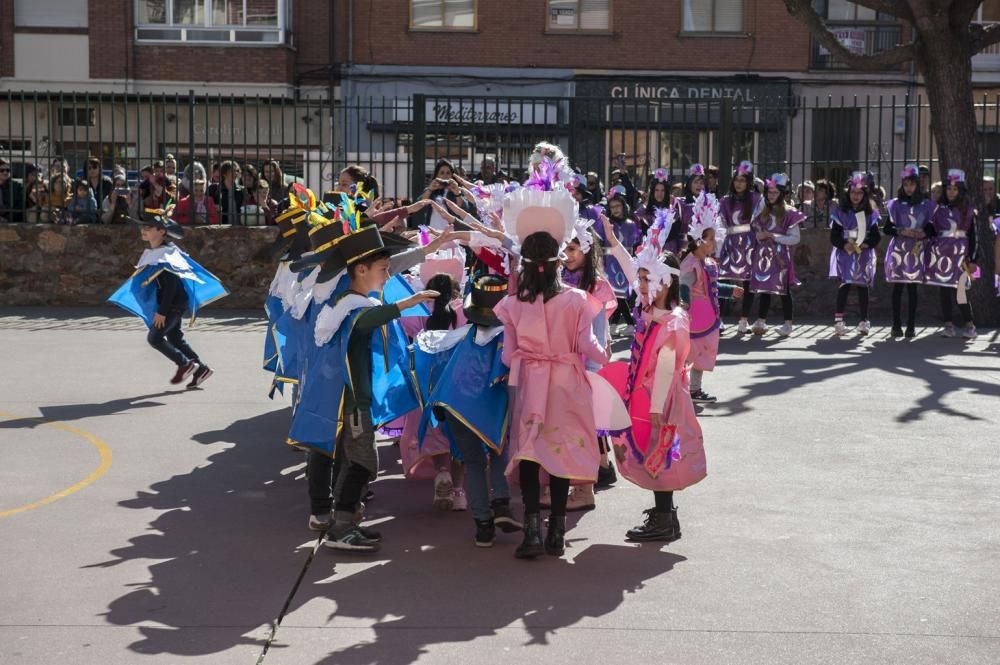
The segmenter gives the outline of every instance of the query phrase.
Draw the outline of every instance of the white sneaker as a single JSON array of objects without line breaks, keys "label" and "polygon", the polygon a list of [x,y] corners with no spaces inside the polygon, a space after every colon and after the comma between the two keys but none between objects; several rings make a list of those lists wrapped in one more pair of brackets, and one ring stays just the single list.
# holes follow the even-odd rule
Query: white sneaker
[{"label": "white sneaker", "polygon": [[756,335],[762,335],[766,334],[768,330],[768,326],[763,319],[757,319],[754,323],[751,328],[752,333]]},{"label": "white sneaker", "polygon": [[595,501],[594,486],[592,485],[580,485],[571,487],[566,509],[568,512],[593,510],[595,507]]},{"label": "white sneaker", "polygon": [[460,487],[454,489],[453,496],[453,504],[451,510],[454,511],[464,511],[468,510],[468,500],[464,489]]},{"label": "white sneaker", "polygon": [[776,330],[780,337],[789,337],[793,331],[793,325],[786,322]]},{"label": "white sneaker", "polygon": [[433,507],[438,510],[447,511],[451,510],[453,506],[454,485],[450,472],[446,471],[440,471],[435,478],[434,485]]},{"label": "white sneaker", "polygon": [[962,332],[962,337],[970,339],[974,339],[979,335],[975,326],[971,324],[964,328]]},{"label": "white sneaker", "polygon": [[750,329],[749,321],[745,318],[741,318],[738,323],[737,328],[738,334],[743,335],[747,334]]},{"label": "white sneaker", "polygon": [[330,513],[326,513],[319,515],[310,515],[308,524],[308,528],[313,531],[324,531],[330,527],[332,518]]},{"label": "white sneaker", "polygon": [[839,336],[843,336],[849,333],[846,324],[841,320],[835,321],[834,331],[835,335]]},{"label": "white sneaker", "polygon": [[856,329],[860,335],[865,335],[869,334],[871,327],[871,323],[867,320],[861,320]]},{"label": "white sneaker", "polygon": [[955,337],[956,331],[954,324],[949,322],[945,325],[943,330],[941,334],[942,337],[949,338]]}]

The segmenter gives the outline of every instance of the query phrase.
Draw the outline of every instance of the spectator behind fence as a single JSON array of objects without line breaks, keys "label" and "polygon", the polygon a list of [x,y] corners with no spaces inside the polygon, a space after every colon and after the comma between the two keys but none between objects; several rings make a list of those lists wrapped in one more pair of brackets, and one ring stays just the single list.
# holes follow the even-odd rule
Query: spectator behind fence
[{"label": "spectator behind fence", "polygon": [[[153,213],[147,213],[146,210],[158,210],[165,209],[170,202],[170,198],[166,189],[167,185],[167,177],[162,174],[158,175],[154,175],[148,182],[147,194],[143,196],[137,201],[138,209],[133,211],[133,214],[136,219],[144,220],[151,219],[155,216]],[[142,192],[140,187],[140,197]]]},{"label": "spectator behind fence", "polygon": [[247,163],[241,173],[240,180],[245,192],[244,197],[244,206],[258,206],[257,194],[260,178],[254,165]]},{"label": "spectator behind fence", "polygon": [[997,192],[995,178],[986,175],[983,179],[983,208],[984,212],[990,219],[1000,214],[1000,196]]},{"label": "spectator behind fence", "polygon": [[206,182],[202,179],[196,179],[192,185],[192,193],[179,201],[174,212],[173,219],[182,225],[218,225],[220,220],[218,207],[213,199],[206,194]]},{"label": "spectator behind fence", "polygon": [[715,165],[709,165],[706,169],[706,182],[705,191],[711,194],[718,196],[719,178],[719,167]]},{"label": "spectator behind fence", "polygon": [[51,177],[49,184],[49,211],[50,223],[62,223],[66,221],[65,215],[66,211],[66,207],[71,197],[72,187],[72,181],[66,173],[62,172],[57,172],[57,174]]},{"label": "spectator behind fence", "polygon": [[261,175],[270,183],[270,193],[273,198],[280,201],[287,197],[288,190],[284,182],[284,175],[279,163],[275,160],[270,160],[263,165]]},{"label": "spectator behind fence", "polygon": [[476,174],[475,179],[485,185],[491,185],[502,181],[498,171],[495,159],[491,157],[484,157],[481,163],[479,174]]},{"label": "spectator behind fence", "polygon": [[133,191],[129,190],[126,175],[118,173],[114,178],[114,187],[109,195],[101,202],[101,221],[105,224],[123,224],[128,222],[133,203]]},{"label": "spectator behind fence", "polygon": [[235,166],[234,162],[227,160],[220,165],[220,182],[211,186],[208,191],[208,195],[212,198],[220,209],[221,216],[219,221],[223,224],[238,225],[242,224],[241,211],[244,204],[245,191],[235,175]]},{"label": "spectator behind fence", "polygon": [[829,228],[830,224],[830,218],[831,202],[835,201],[837,197],[837,188],[833,183],[825,179],[820,179],[815,184],[815,190],[811,208],[810,221],[814,228]]},{"label": "spectator behind fence", "polygon": [[[473,214],[477,213],[475,205],[465,200],[462,190],[457,181],[453,178],[454,170],[452,163],[444,158],[438,160],[435,166],[433,178],[426,189],[421,193],[418,199],[434,201],[443,206],[446,199],[459,204],[466,211]],[[416,226],[423,225],[431,226],[439,230],[446,226],[447,222],[441,215],[436,213],[433,207],[428,206],[411,215],[409,220],[411,228]]]},{"label": "spectator behind fence", "polygon": [[170,175],[179,178],[181,174],[178,171],[178,164],[177,160],[173,154],[167,154],[163,160],[164,166],[164,171],[165,175]]},{"label": "spectator behind fence", "polygon": [[98,206],[92,189],[87,179],[80,179],[74,183],[74,192],[67,206],[67,219],[70,224],[93,224],[98,222]]},{"label": "spectator behind fence", "polygon": [[97,157],[92,156],[87,159],[86,164],[85,177],[92,191],[96,201],[103,201],[110,193],[114,186],[111,178],[102,174],[102,165],[100,161]]},{"label": "spectator behind fence", "polygon": [[270,184],[263,178],[259,181],[257,190],[258,208],[263,215],[265,225],[276,225],[276,218],[278,202],[270,196]]},{"label": "spectator behind fence", "polygon": [[199,162],[195,161],[185,167],[178,186],[178,192],[181,197],[190,195],[192,191],[192,180],[202,180],[207,182],[208,176],[204,166]]},{"label": "spectator behind fence", "polygon": [[11,164],[4,159],[0,157],[0,221],[7,222],[22,222],[25,196],[22,183],[12,177]]},{"label": "spectator behind fence", "polygon": [[28,193],[25,214],[25,221],[29,223],[37,224],[50,222],[48,183],[43,179],[38,179],[33,182],[32,190]]},{"label": "spectator behind fence", "polygon": [[68,162],[63,156],[56,156],[50,161],[49,174],[50,180],[57,175],[69,175],[69,167]]}]

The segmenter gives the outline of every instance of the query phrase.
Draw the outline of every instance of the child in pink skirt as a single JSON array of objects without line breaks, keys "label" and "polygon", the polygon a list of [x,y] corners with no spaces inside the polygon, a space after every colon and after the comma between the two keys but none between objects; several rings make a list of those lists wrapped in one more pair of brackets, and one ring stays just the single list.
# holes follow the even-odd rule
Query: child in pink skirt
[{"label": "child in pink skirt", "polygon": [[[601,366],[608,361],[606,351],[593,334],[594,311],[585,292],[564,286],[559,279],[559,254],[572,235],[577,204],[566,190],[540,191],[525,188],[511,194],[505,208],[505,223],[509,232],[521,242],[521,268],[515,294],[510,294],[495,307],[495,314],[504,324],[503,361],[510,367],[509,384],[512,390],[510,413],[510,462],[508,474],[518,473],[525,510],[524,539],[514,554],[519,558],[535,558],[543,553],[561,557],[565,548],[566,506],[571,480],[595,483],[599,459],[591,388],[585,373],[584,357]],[[540,473],[543,469],[550,476],[551,512],[544,546],[541,538],[540,509]]]}]

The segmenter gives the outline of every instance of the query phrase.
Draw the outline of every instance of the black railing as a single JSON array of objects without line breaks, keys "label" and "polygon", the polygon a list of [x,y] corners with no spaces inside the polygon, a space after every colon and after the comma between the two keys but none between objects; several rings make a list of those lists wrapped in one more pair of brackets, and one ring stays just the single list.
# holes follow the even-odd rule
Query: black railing
[{"label": "black railing", "polygon": [[[899,44],[901,39],[902,31],[900,24],[853,22],[827,23],[827,28],[836,35],[841,43],[849,50],[858,55],[873,55],[887,50]],[[815,69],[846,69],[847,65],[835,58],[812,36],[811,41],[811,53],[810,68]],[[900,65],[887,68],[888,71],[900,70]]]}]

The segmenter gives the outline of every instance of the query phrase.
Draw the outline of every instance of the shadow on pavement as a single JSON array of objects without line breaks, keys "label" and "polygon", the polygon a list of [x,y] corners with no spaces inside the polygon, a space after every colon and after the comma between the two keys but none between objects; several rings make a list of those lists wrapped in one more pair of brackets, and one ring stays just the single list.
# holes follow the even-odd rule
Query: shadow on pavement
[{"label": "shadow on pavement", "polygon": [[187,390],[183,385],[175,389],[127,398],[122,398],[100,403],[86,403],[65,405],[45,406],[39,408],[41,416],[0,421],[0,429],[32,428],[50,422],[58,421],[62,422],[115,415],[136,409],[162,406],[164,402],[150,401],[158,398],[183,393]]}]

